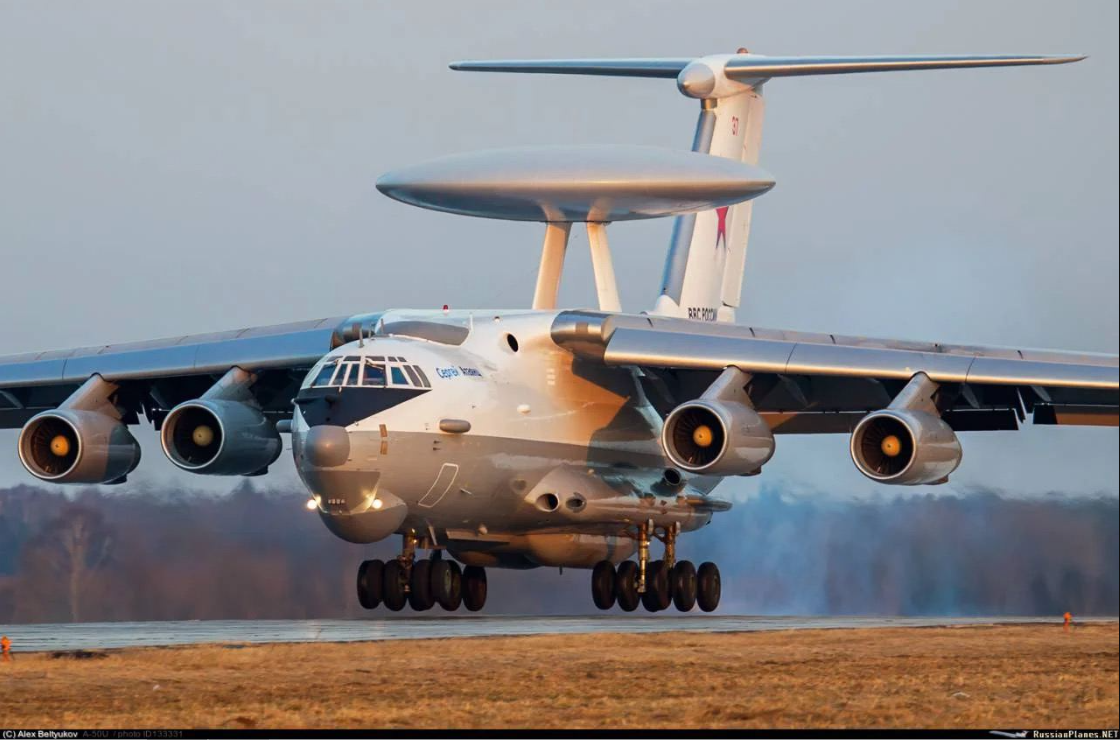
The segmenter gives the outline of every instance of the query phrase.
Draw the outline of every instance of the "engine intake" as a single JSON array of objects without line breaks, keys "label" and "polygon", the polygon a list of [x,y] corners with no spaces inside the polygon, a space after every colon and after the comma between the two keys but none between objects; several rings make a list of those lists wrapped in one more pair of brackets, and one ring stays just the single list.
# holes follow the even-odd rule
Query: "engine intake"
[{"label": "engine intake", "polygon": [[748,405],[733,401],[702,399],[679,405],[669,414],[663,427],[661,440],[664,451],[674,465],[689,472],[719,475],[746,475],[755,473],[774,455],[775,443],[771,430],[762,418]]},{"label": "engine intake", "polygon": [[161,445],[166,456],[177,466],[192,473],[214,475],[252,475],[263,471],[278,458],[282,450],[282,441],[274,425],[257,409],[245,403],[223,400],[210,400],[205,398],[182,403],[169,412],[161,427]]},{"label": "engine intake", "polygon": [[140,446],[123,423],[114,417],[94,411],[68,408],[61,408],[41,413],[29,420],[21,431],[18,442],[18,452],[22,464],[32,475],[42,480],[58,483],[110,483],[120,481],[139,465],[141,454]]},{"label": "engine intake", "polygon": [[943,482],[960,464],[962,457],[961,447],[955,433],[942,419],[926,411],[902,409],[886,409],[867,415],[857,426],[851,438],[850,448],[853,461],[862,474],[878,482],[900,485],[919,485]]}]

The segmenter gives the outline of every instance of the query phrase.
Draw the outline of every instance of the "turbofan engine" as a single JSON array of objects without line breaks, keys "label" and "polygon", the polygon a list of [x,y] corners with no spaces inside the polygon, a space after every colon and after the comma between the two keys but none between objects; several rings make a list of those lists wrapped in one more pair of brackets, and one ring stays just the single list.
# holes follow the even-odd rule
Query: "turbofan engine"
[{"label": "turbofan engine", "polygon": [[953,430],[940,418],[922,411],[886,410],[867,415],[857,426],[851,438],[851,455],[858,469],[869,478],[884,483],[903,485],[921,485],[941,482],[959,466],[962,456],[961,446]]},{"label": "turbofan engine", "polygon": [[214,475],[252,475],[262,473],[282,452],[282,441],[274,423],[263,415],[249,389],[256,380],[256,376],[235,366],[200,398],[179,404],[168,413],[161,426],[161,445],[166,456],[177,466],[192,473]]},{"label": "turbofan engine", "polygon": [[756,473],[774,455],[775,443],[770,428],[752,407],[745,388],[751,377],[735,367],[726,369],[699,399],[681,404],[668,415],[663,426],[661,440],[665,453],[676,466],[690,472],[717,475],[747,475]]},{"label": "turbofan engine", "polygon": [[106,414],[88,410],[60,408],[56,410],[43,412],[30,419],[21,431],[18,442],[18,451],[21,462],[30,473],[41,480],[60,483],[111,483],[120,481],[139,465],[141,454],[140,447],[125,425],[118,419]]},{"label": "turbofan engine", "polygon": [[161,442],[164,453],[177,466],[192,473],[214,475],[251,475],[262,471],[278,458],[282,449],[282,441],[274,425],[257,409],[242,402],[200,399],[178,405],[166,416],[161,429]]},{"label": "turbofan engine", "polygon": [[851,456],[857,468],[866,476],[879,482],[900,485],[916,485],[942,483],[958,467],[962,458],[961,446],[954,432],[939,416],[932,399],[938,387],[920,372],[887,409],[871,413],[862,419],[853,432],[850,444]]}]

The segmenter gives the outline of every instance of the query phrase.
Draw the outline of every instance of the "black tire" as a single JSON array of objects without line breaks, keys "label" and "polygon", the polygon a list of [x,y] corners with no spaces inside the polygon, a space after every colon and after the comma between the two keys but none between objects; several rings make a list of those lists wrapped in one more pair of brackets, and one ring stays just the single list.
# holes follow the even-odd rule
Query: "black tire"
[{"label": "black tire", "polygon": [[610,561],[602,560],[596,564],[593,570],[591,582],[593,599],[596,606],[602,610],[608,610],[614,605],[616,597],[615,592],[616,575],[614,566]]},{"label": "black tire", "polygon": [[697,602],[703,612],[712,612],[717,608],[720,600],[721,592],[720,574],[717,566],[709,561],[700,565],[697,572]]},{"label": "black tire", "polygon": [[671,602],[671,598],[668,571],[663,560],[647,562],[646,577],[646,589],[642,596],[642,603],[648,612],[655,612],[667,609]]},{"label": "black tire", "polygon": [[637,589],[638,575],[639,571],[637,562],[628,560],[619,564],[616,572],[615,593],[618,605],[624,612],[632,612],[637,609],[640,599]]},{"label": "black tire", "polygon": [[458,564],[453,561],[440,559],[432,562],[430,575],[431,591],[436,602],[444,609],[448,611],[456,611],[462,603],[462,574]]},{"label": "black tire", "polygon": [[431,609],[435,602],[431,587],[431,571],[432,561],[423,559],[414,561],[411,570],[409,584],[408,603],[414,611],[425,611]]},{"label": "black tire", "polygon": [[697,572],[695,566],[689,561],[684,560],[676,562],[671,573],[672,594],[675,607],[682,612],[687,612],[693,609],[697,600]]},{"label": "black tire", "polygon": [[476,612],[482,609],[485,604],[487,593],[487,580],[484,568],[477,566],[467,566],[464,570],[462,576],[462,602],[468,611]]},{"label": "black tire", "polygon": [[359,602],[364,609],[375,609],[382,601],[382,578],[384,563],[379,559],[363,561],[358,569],[357,582],[357,591]]},{"label": "black tire", "polygon": [[404,607],[408,600],[405,588],[405,574],[404,569],[400,562],[394,559],[385,563],[382,573],[382,600],[385,606],[392,611],[401,611]]}]

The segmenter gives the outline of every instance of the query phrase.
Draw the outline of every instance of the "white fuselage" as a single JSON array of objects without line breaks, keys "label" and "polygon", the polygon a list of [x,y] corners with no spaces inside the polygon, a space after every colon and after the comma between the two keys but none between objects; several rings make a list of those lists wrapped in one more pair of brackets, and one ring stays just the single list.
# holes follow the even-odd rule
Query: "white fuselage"
[{"label": "white fuselage", "polygon": [[[550,339],[554,311],[427,313],[401,311],[384,313],[376,336],[336,347],[308,374],[298,397],[292,428],[295,465],[314,496],[326,524],[342,538],[366,543],[399,532],[410,532],[468,550],[474,541],[532,552],[532,538],[563,538],[568,551],[575,541],[594,544],[616,551],[619,560],[631,551],[614,536],[653,518],[656,525],[693,529],[709,522],[710,514],[687,503],[685,493],[708,492],[715,480],[696,477],[671,485],[664,480],[667,461],[658,442],[662,420],[645,397],[635,371],[581,362]],[[589,552],[560,556],[557,564],[593,564]],[[441,327],[456,329],[450,338],[437,330]],[[533,561],[547,564],[556,559],[545,555]]]}]

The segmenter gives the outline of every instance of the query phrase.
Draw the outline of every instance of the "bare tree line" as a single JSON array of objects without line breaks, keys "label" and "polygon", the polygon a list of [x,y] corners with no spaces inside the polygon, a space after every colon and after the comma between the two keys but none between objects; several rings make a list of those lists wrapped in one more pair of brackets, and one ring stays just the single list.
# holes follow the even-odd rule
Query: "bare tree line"
[{"label": "bare tree line", "polygon": [[[1057,496],[1026,501],[982,490],[963,496],[928,496],[861,501],[787,495],[775,484],[721,516],[708,527],[681,540],[680,557],[717,560],[724,573],[724,611],[777,614],[1062,614],[1117,614],[1120,589],[1117,500],[1106,498]],[[126,620],[364,617],[353,593],[353,573],[361,558],[393,556],[395,540],[363,548],[332,537],[315,515],[303,509],[303,493],[257,489],[245,482],[224,496],[205,495],[188,491],[117,492],[89,488],[70,495],[32,485],[0,489],[0,623]],[[492,572],[489,613],[593,613],[585,571],[542,569],[524,572]]]}]

